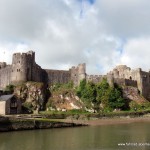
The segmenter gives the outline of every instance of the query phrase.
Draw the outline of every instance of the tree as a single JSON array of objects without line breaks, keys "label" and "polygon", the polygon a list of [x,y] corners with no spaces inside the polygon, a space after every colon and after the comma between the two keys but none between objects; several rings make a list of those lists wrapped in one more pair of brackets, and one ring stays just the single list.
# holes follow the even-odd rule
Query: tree
[{"label": "tree", "polygon": [[79,87],[77,89],[77,94],[82,101],[87,104],[91,104],[91,102],[94,106],[92,107],[97,110],[100,108],[100,104],[103,104],[104,109],[107,108],[111,109],[112,110],[117,108],[121,108],[125,105],[125,101],[122,96],[122,89],[116,85],[113,88],[109,86],[109,85],[106,79],[104,79],[99,83],[95,84],[91,82],[87,82],[86,84],[86,80],[82,80],[80,83]]},{"label": "tree", "polygon": [[96,102],[97,91],[96,90],[95,84],[91,82],[88,82],[85,87],[82,94],[82,99],[83,99],[90,102]]},{"label": "tree", "polygon": [[114,109],[118,108],[122,108],[125,104],[125,101],[122,96],[122,93],[119,88],[112,88],[110,89],[109,98],[109,106]]},{"label": "tree", "polygon": [[100,102],[106,103],[104,102],[108,101],[108,96],[109,84],[108,84],[106,79],[103,79],[102,82],[101,82],[96,85],[97,95],[96,99],[98,103],[102,103]]},{"label": "tree", "polygon": [[84,92],[86,85],[86,80],[84,78],[81,82],[80,80],[80,84],[78,88],[77,89],[76,93],[79,98],[81,98]]}]

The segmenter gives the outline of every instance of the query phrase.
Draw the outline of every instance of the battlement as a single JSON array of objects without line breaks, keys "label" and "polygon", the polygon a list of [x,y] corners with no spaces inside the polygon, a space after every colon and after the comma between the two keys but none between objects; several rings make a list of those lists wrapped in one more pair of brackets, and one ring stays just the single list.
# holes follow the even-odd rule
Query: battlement
[{"label": "battlement", "polygon": [[33,61],[34,63],[35,59],[35,52],[31,51],[26,52],[28,53],[14,53],[13,55],[12,64],[23,63],[25,63]]},{"label": "battlement", "polygon": [[103,75],[87,75],[86,78],[87,81],[93,81],[91,82],[96,83],[101,82],[104,77]]},{"label": "battlement", "polygon": [[6,62],[0,62],[0,69],[2,69],[6,67],[7,66]]},{"label": "battlement", "polygon": [[30,50],[26,53],[14,53],[12,59],[12,64],[7,66],[6,62],[0,62],[0,89],[5,88],[6,85],[13,84],[20,82],[33,81],[42,82],[46,82],[47,84],[62,83],[66,83],[70,81],[73,81],[74,85],[78,86],[81,80],[86,79],[87,81],[91,81],[95,83],[100,82],[101,82],[103,78],[107,78],[109,85],[113,87],[114,83],[121,85],[138,87],[139,90],[144,97],[150,99],[150,72],[146,72],[139,68],[133,70],[129,67],[125,65],[121,65],[117,66],[111,71],[105,75],[87,75],[86,72],[86,64],[84,63],[79,64],[76,66],[72,66],[70,69],[66,70],[46,70],[42,69],[39,65],[36,64],[35,59],[35,52],[34,52]]}]

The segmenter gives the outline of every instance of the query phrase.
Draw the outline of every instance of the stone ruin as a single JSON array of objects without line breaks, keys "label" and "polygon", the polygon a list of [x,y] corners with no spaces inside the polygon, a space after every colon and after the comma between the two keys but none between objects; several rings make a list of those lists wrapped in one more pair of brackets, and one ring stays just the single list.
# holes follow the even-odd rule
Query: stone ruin
[{"label": "stone ruin", "polygon": [[41,82],[52,85],[56,83],[67,83],[72,80],[75,86],[79,85],[80,81],[84,79],[94,82],[94,83],[101,82],[103,78],[107,78],[108,83],[112,86],[116,83],[122,86],[130,86],[137,87],[142,95],[147,99],[150,100],[150,72],[146,72],[141,70],[141,68],[133,70],[125,65],[121,65],[117,66],[111,71],[105,75],[90,75],[86,74],[86,65],[85,63],[77,65],[76,67],[74,66],[67,70],[60,70],[44,69],[39,66],[35,61],[35,52],[31,51],[26,52],[28,53],[17,53],[13,54],[12,60],[12,64],[10,65],[6,64],[6,62],[0,62],[0,89],[3,90],[7,85],[12,84],[16,84],[22,82],[32,81]]}]

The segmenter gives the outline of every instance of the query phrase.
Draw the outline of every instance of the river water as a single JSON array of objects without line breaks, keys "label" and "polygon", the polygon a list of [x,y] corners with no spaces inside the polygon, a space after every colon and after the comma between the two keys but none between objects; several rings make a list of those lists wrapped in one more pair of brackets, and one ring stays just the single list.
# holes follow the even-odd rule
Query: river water
[{"label": "river water", "polygon": [[150,148],[150,123],[148,122],[140,122],[136,123],[110,125],[94,126],[82,127],[72,128],[46,129],[42,130],[22,131],[16,131],[10,132],[0,133],[0,150],[117,150],[115,149],[120,150],[125,149],[129,150],[131,149],[135,150],[139,149],[144,150],[149,150]]}]

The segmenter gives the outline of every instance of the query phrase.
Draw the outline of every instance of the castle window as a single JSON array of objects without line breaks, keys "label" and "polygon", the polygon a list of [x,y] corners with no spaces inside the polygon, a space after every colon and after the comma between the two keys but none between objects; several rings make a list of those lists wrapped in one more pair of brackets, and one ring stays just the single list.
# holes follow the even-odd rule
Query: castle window
[{"label": "castle window", "polygon": [[20,63],[20,61],[17,62]]},{"label": "castle window", "polygon": [[132,77],[130,75],[130,80],[132,80]]},{"label": "castle window", "polygon": [[13,73],[13,70],[12,71]]}]

